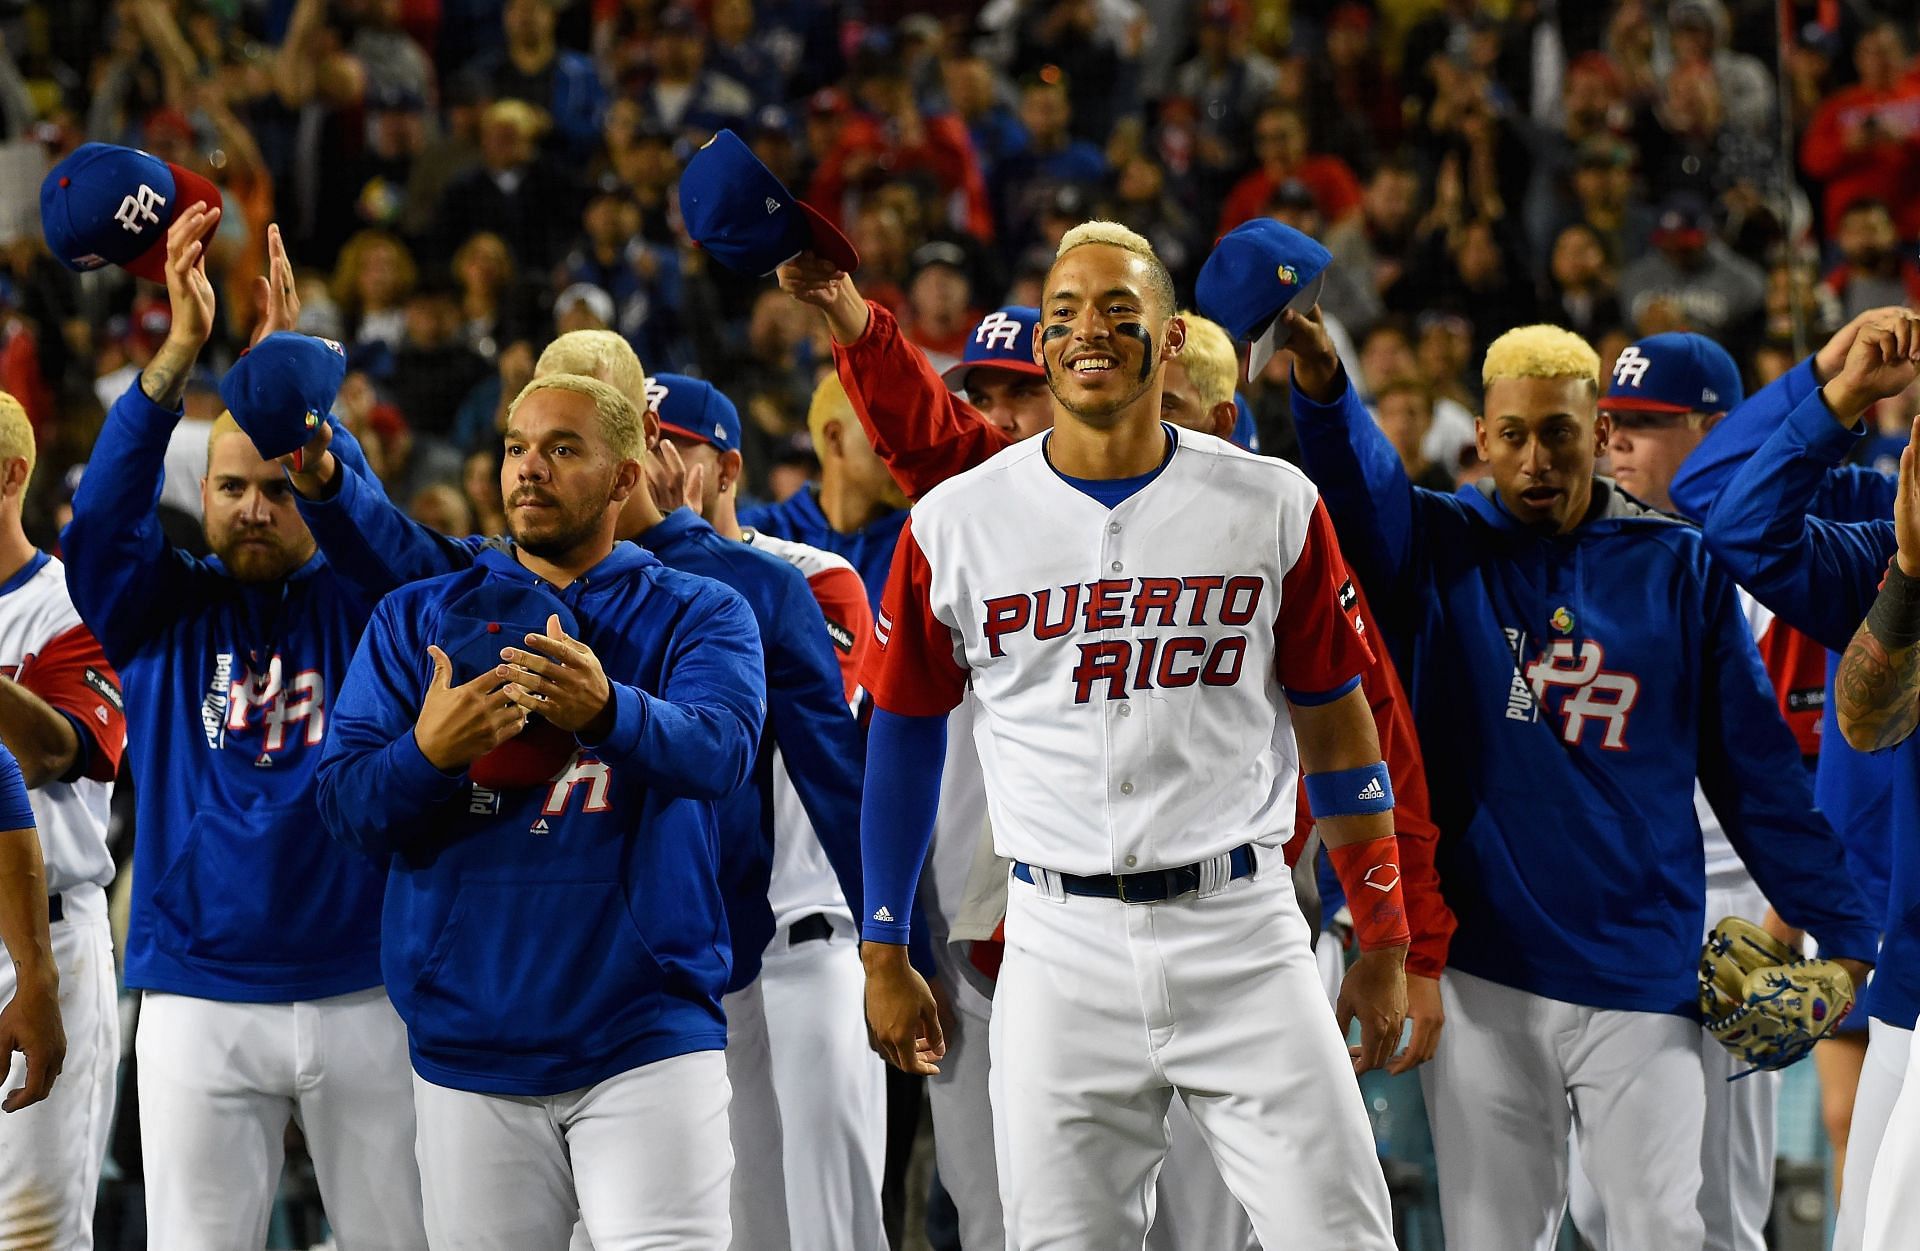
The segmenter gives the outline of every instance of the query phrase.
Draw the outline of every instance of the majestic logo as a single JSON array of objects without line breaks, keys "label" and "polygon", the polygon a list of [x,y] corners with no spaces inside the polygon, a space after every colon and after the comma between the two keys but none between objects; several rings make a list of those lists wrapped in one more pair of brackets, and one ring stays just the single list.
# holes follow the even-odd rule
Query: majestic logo
[{"label": "majestic logo", "polygon": [[772,197],[767,197],[764,202],[766,211],[768,215],[772,215],[778,211],[780,206],[778,200]]},{"label": "majestic logo", "polygon": [[1282,264],[1277,267],[1277,276],[1282,284],[1288,286],[1298,286],[1298,275],[1294,267]]},{"label": "majestic logo", "polygon": [[649,410],[657,414],[670,393],[670,389],[653,377],[649,377],[646,382],[645,390],[646,398]]},{"label": "majestic logo", "polygon": [[1625,736],[1630,714],[1639,694],[1639,680],[1631,674],[1604,670],[1604,651],[1596,641],[1553,640],[1545,655],[1527,665],[1524,672],[1533,698],[1541,709],[1551,711],[1550,701],[1556,691],[1565,690],[1557,709],[1563,720],[1561,735],[1564,741],[1578,746],[1590,722],[1601,726],[1600,747],[1609,750],[1627,750]]},{"label": "majestic logo", "polygon": [[1002,312],[996,311],[981,321],[975,330],[974,341],[984,346],[989,350],[1013,350],[1017,344],[1022,328],[1019,321]]},{"label": "majestic logo", "polygon": [[543,817],[535,820],[529,828],[530,833],[537,835],[546,835],[550,833],[550,827],[548,821]]},{"label": "majestic logo", "polygon": [[155,209],[165,206],[167,200],[146,184],[141,184],[136,192],[125,196],[113,218],[127,231],[136,234],[143,234],[145,227],[142,222],[158,223],[161,219]]},{"label": "majestic logo", "polygon": [[1652,362],[1640,352],[1637,346],[1628,346],[1621,353],[1616,362],[1612,375],[1616,385],[1629,385],[1637,389],[1642,386],[1646,374]]}]

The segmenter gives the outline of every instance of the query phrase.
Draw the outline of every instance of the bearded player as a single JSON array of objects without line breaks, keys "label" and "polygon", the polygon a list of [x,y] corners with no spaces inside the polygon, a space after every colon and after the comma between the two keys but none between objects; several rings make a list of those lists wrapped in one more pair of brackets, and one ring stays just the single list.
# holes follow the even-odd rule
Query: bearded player
[{"label": "bearded player", "polygon": [[[904,948],[917,877],[933,826],[947,715],[971,684],[996,850],[1015,862],[992,1028],[993,1091],[1009,1246],[1110,1248],[1141,1243],[1152,1220],[1152,1180],[1165,1154],[1168,1103],[1182,1098],[1265,1244],[1352,1249],[1392,1246],[1387,1195],[1352,1073],[1391,1059],[1404,1015],[1405,924],[1389,781],[1359,676],[1370,661],[1330,523],[1298,471],[1161,423],[1161,369],[1185,341],[1169,278],[1145,240],[1114,223],[1087,223],[1062,239],[1033,351],[1055,398],[1055,428],[930,491],[903,532],[878,623],[869,683],[876,705],[863,823],[869,1020],[884,1055],[908,1071],[934,1072],[944,1048],[935,1004]],[[1300,763],[1325,837],[1354,892],[1374,901],[1357,918],[1364,953],[1340,1007],[1362,1020],[1363,1043],[1353,1064],[1325,1004],[1281,849],[1291,832]]]}]

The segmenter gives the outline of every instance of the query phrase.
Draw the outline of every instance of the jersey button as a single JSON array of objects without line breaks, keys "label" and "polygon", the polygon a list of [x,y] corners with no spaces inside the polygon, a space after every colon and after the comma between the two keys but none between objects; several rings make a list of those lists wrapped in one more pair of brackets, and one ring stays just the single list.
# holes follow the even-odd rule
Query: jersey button
[{"label": "jersey button", "polygon": [[1118,715],[1122,717],[1128,717],[1132,714],[1130,704],[1123,703],[1118,706]]},{"label": "jersey button", "polygon": [[1113,572],[1120,572],[1123,568],[1123,562],[1116,560],[1112,562],[1110,567]]},{"label": "jersey button", "polygon": [[1119,789],[1123,795],[1131,795],[1133,792],[1133,784],[1129,781],[1122,783]]},{"label": "jersey button", "polygon": [[1111,522],[1107,528],[1110,534],[1117,534],[1121,532],[1122,526],[1117,521]]},{"label": "jersey button", "polygon": [[1131,868],[1137,866],[1137,856],[1133,855],[1127,855],[1124,860],[1125,867]]}]

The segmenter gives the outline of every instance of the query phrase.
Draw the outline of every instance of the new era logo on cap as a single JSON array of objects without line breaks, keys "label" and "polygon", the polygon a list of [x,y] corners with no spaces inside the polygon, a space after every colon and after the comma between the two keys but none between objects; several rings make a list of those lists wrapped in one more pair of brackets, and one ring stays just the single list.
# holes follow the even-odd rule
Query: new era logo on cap
[{"label": "new era logo on cap", "polygon": [[112,263],[150,280],[164,282],[166,229],[188,208],[199,203],[221,206],[220,192],[204,177],[136,149],[96,142],[82,145],[48,172],[39,191],[42,227],[49,250],[68,268],[82,272]]}]

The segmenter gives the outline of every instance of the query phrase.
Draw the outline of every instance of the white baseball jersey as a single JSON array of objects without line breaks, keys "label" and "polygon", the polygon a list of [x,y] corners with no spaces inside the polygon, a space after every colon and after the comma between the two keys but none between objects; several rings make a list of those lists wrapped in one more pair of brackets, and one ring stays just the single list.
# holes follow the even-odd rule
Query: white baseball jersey
[{"label": "white baseball jersey", "polygon": [[[784,757],[776,752],[773,783],[775,845],[769,895],[777,929],[808,915],[824,913],[852,919],[851,911],[788,772]],[[857,710],[862,695],[858,683],[859,665],[871,640],[873,619],[863,583],[850,563],[838,555],[803,543],[766,535],[750,529],[743,531],[743,541],[789,563],[807,577],[810,590],[821,607],[836,657],[840,662],[849,705]]]},{"label": "white baseball jersey", "polygon": [[877,657],[867,681],[878,707],[906,716],[944,715],[959,703],[970,681],[977,698],[975,739],[985,776],[996,851],[1010,858],[1068,874],[1126,873],[1190,864],[1253,841],[1277,850],[1294,828],[1298,760],[1286,700],[1320,702],[1351,690],[1369,659],[1345,565],[1315,487],[1297,469],[1207,436],[1168,427],[1173,451],[1154,478],[1111,510],[1059,476],[1046,458],[1050,437],[1024,441],[926,494],[904,528],[876,629]]},{"label": "white baseball jersey", "polygon": [[59,894],[85,882],[107,886],[115,870],[106,842],[111,784],[125,748],[125,726],[119,680],[92,634],[83,626],[68,594],[63,563],[43,553],[38,554],[0,588],[0,675],[15,681],[67,716],[81,737],[80,774],[71,780],[51,782],[28,792],[47,868],[49,892]]}]

